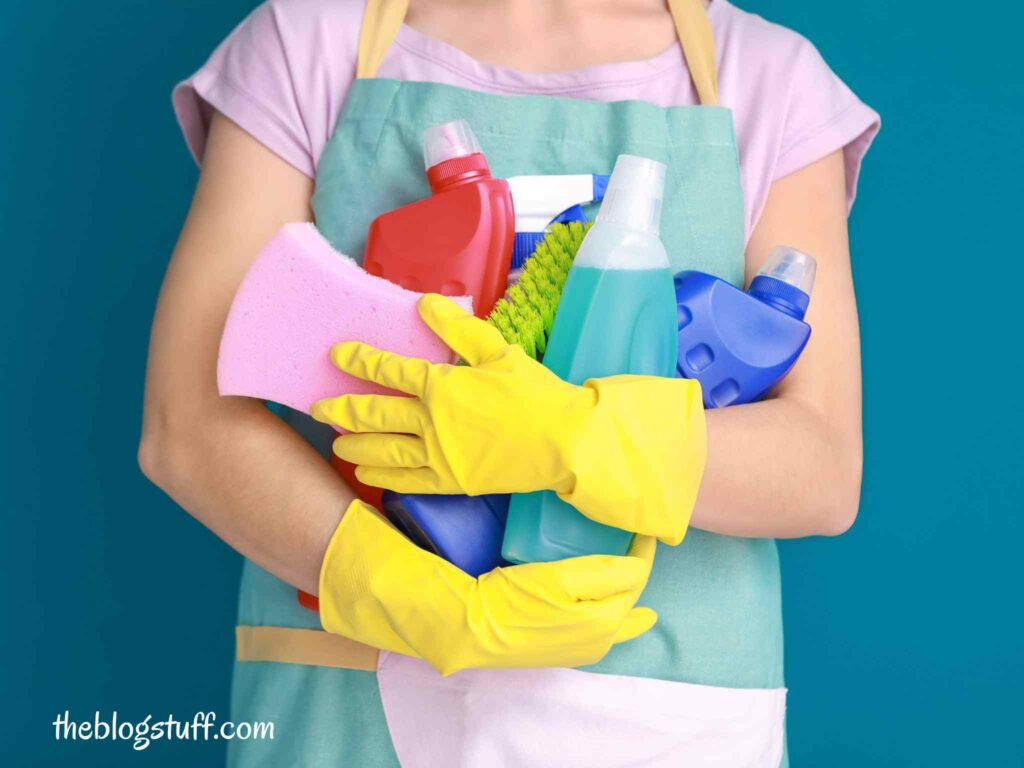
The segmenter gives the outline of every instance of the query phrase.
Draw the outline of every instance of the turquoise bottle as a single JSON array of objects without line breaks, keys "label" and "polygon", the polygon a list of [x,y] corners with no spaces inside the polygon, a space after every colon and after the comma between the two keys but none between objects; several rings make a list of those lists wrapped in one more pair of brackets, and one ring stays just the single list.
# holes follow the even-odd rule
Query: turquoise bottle
[{"label": "turquoise bottle", "polygon": [[[595,223],[581,245],[567,279],[543,361],[548,368],[572,384],[582,384],[588,379],[627,373],[673,377],[678,357],[675,291],[667,254],[658,235],[666,167],[654,160],[631,155],[619,155]],[[548,561],[589,554],[626,554],[633,534],[594,522],[549,491],[512,496],[502,548],[504,558],[515,563]]]}]

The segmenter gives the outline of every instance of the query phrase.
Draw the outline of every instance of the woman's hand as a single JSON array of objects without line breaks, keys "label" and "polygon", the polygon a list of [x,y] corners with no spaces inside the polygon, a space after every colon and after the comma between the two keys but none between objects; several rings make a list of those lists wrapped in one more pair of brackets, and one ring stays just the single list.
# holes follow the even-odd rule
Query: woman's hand
[{"label": "woman's hand", "polygon": [[653,609],[634,607],[647,582],[655,552],[655,540],[637,536],[628,556],[621,557],[598,555],[499,568],[475,579],[435,555],[415,546],[368,506],[357,500],[348,509],[328,547],[320,575],[320,617],[325,629],[375,647],[421,658],[445,675],[467,668],[570,667],[594,663],[603,658],[613,644],[627,641],[649,630],[658,619]]},{"label": "woman's hand", "polygon": [[706,440],[699,384],[687,380],[632,376],[590,380],[583,386],[568,384],[502,338],[498,331],[441,296],[427,295],[418,305],[423,319],[468,365],[441,365],[388,353],[360,343],[339,343],[331,353],[335,364],[346,372],[413,396],[351,395],[319,401],[311,415],[354,433],[335,440],[335,453],[358,466],[357,475],[364,483],[407,493],[464,493],[472,495],[553,490],[593,520],[634,532],[657,536],[674,545],[683,537],[704,467]]},{"label": "woman's hand", "polygon": [[336,455],[359,466],[357,476],[366,483],[400,492],[466,494],[525,492],[547,489],[569,492],[574,484],[568,454],[596,401],[594,390],[570,385],[526,355],[519,346],[508,344],[495,328],[465,311],[446,298],[435,294],[422,297],[418,307],[424,320],[467,365],[432,364],[422,359],[404,357],[355,342],[336,344],[331,358],[342,371],[413,396],[356,395],[321,400],[313,407],[312,416],[354,433],[335,441]]}]

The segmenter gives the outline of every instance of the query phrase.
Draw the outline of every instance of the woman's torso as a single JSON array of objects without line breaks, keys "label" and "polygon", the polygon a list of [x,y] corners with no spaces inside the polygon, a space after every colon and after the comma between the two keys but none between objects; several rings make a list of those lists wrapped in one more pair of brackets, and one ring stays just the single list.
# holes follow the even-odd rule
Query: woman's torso
[{"label": "woman's torso", "polygon": [[[643,638],[617,647],[592,670],[603,674],[741,688],[775,689],[782,686],[782,636],[778,562],[774,541],[727,538],[692,530],[680,548],[660,548],[658,562],[643,601],[660,609],[663,621]],[[694,104],[698,100],[678,44],[648,59],[548,74],[530,74],[481,63],[445,43],[403,25],[381,65],[379,76],[400,81],[426,80],[497,95],[531,94],[606,102],[629,99],[665,106]],[[278,714],[295,724],[306,713],[310,722],[321,722],[326,711],[336,722],[332,741],[355,739],[362,743],[363,764],[393,765],[394,757],[382,722],[378,689],[369,673],[248,662],[237,666],[232,706],[236,712]],[[724,181],[725,206],[740,210],[718,225],[731,244],[712,255],[684,246],[694,259],[686,264],[740,282],[743,274],[742,245],[763,202],[784,137],[778,123],[763,113],[784,100],[777,85],[759,98],[768,100],[761,115],[764,128],[752,132],[747,106],[757,101],[747,95],[757,87],[750,81],[738,95],[734,66],[723,84],[723,102],[740,112],[740,163],[729,124],[726,152],[731,154],[731,167],[714,175]],[[350,88],[335,76],[325,76],[309,86],[310,96],[291,120],[306,132],[267,133],[267,143],[280,142],[279,154],[318,177],[318,193],[352,172],[332,173],[328,139],[335,136],[336,117]],[[246,562],[239,605],[239,624],[319,628],[317,616],[298,605],[294,590],[251,563]],[[713,1],[710,16],[722,60],[736,59],[736,41],[748,16],[723,0]],[[357,256],[364,221],[325,213],[331,206],[322,202],[317,221],[343,249]],[[324,58],[354,59],[354,31],[339,22],[326,37],[320,29],[315,42],[329,46]],[[495,169],[499,175],[528,172],[565,172],[574,160],[565,156],[542,166],[522,167],[500,158]],[[283,38],[294,31],[282,18],[288,3],[271,3],[255,12]],[[289,414],[289,420],[324,452],[331,436],[300,414]],[[191,85],[224,112],[245,108],[226,99],[216,103],[213,72],[202,84],[199,75]],[[322,3],[324,14],[361,11],[362,3]],[[287,738],[316,741],[316,732],[306,727]],[[232,62],[226,53],[217,66],[230,72]],[[712,142],[726,135],[718,128],[710,130]],[[369,207],[362,218],[382,212]],[[700,199],[703,187],[690,196]]]}]

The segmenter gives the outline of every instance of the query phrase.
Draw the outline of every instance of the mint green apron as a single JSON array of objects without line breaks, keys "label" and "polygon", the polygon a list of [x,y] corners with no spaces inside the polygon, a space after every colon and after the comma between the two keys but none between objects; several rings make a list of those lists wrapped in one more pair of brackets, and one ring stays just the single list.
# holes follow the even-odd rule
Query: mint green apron
[{"label": "mint green apron", "polygon": [[[462,117],[471,125],[496,177],[529,174],[610,173],[618,153],[632,153],[661,160],[668,166],[661,234],[675,270],[700,269],[741,285],[744,273],[743,202],[731,112],[714,104],[713,48],[710,85],[697,79],[710,31],[700,0],[670,2],[703,105],[663,108],[639,101],[609,103],[540,96],[499,96],[428,83],[362,78],[354,82],[333,135],[320,160],[313,203],[317,225],[339,251],[360,259],[370,221],[381,213],[430,195],[422,165],[420,137],[426,127]],[[660,545],[650,582],[640,602],[659,611],[659,623],[639,639],[615,646],[603,661],[570,676],[589,687],[633,682],[657,684],[656,692],[642,691],[643,699],[666,696],[666,711],[676,712],[695,694],[698,709],[719,694],[770,692],[778,729],[762,756],[743,765],[778,765],[782,749],[783,676],[780,580],[777,550],[773,540],[730,538],[693,529],[675,549]],[[237,661],[232,694],[232,719],[275,721],[275,741],[232,742],[228,750],[231,765],[382,766],[407,765],[520,765],[530,758],[500,758],[475,744],[458,757],[417,758],[414,751],[433,747],[396,730],[412,727],[435,730],[451,741],[442,720],[414,722],[427,709],[443,711],[443,682],[378,684],[382,672],[267,661]],[[294,589],[246,561],[239,605],[239,625],[320,629],[317,615],[298,606]],[[291,423],[322,451],[328,451],[331,434],[301,415],[292,413]],[[398,26],[368,55],[365,25],[359,57],[380,60]],[[616,720],[584,711],[581,719],[614,733]],[[692,20],[698,6],[703,35],[696,41],[679,17]],[[371,0],[365,24],[390,10]],[[476,683],[482,712],[487,708],[483,683]],[[624,723],[620,742],[633,732]],[[427,677],[419,668],[407,679]],[[515,676],[493,684],[514,685]],[[652,760],[635,764],[680,764]],[[402,656],[387,663],[402,667]],[[525,723],[523,733],[539,725]]]}]

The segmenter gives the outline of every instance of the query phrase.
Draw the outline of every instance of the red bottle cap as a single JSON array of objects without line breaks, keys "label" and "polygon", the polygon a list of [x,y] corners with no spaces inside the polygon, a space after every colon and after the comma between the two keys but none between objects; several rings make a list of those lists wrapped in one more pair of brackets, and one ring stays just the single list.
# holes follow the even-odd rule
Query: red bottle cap
[{"label": "red bottle cap", "polygon": [[491,178],[490,169],[485,157],[480,151],[472,154],[445,160],[427,169],[427,177],[433,194],[443,189],[468,181],[481,178]]}]

